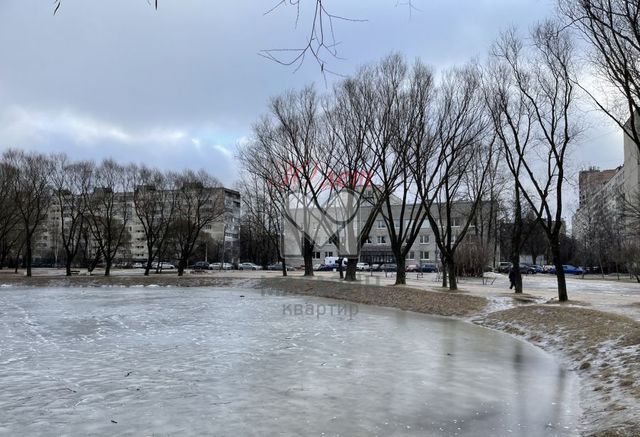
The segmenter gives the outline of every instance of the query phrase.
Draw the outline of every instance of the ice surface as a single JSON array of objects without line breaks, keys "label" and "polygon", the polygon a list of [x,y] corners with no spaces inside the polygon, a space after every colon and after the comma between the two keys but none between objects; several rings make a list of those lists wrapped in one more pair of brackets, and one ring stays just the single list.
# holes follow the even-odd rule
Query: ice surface
[{"label": "ice surface", "polygon": [[[516,339],[459,321],[359,305],[357,314],[330,314],[329,305],[346,303],[315,298],[266,296],[248,289],[163,288],[5,289],[0,293],[0,434],[13,435],[276,435],[532,435],[576,435],[579,414],[577,378],[560,367],[551,356]],[[289,314],[284,305],[307,304],[315,309],[314,316]],[[326,314],[316,315],[322,304]]]}]

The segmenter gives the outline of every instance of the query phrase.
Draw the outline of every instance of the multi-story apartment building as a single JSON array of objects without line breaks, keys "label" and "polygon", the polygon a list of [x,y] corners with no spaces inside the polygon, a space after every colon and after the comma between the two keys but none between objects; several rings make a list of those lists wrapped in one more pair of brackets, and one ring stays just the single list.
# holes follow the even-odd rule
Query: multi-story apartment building
[{"label": "multi-story apartment building", "polygon": [[[212,257],[221,258],[228,262],[238,262],[240,223],[240,192],[222,187],[213,188],[212,198],[223,198],[218,207],[223,209],[212,222],[204,226],[199,239],[203,241],[208,249],[215,252]],[[135,209],[133,192],[117,193],[114,197],[114,219],[125,223],[126,237],[116,256],[116,262],[121,263],[144,262],[147,258],[147,242],[143,224],[136,213]],[[60,205],[54,200],[50,206],[46,217],[36,238],[34,256],[34,260],[45,260],[51,263],[59,263],[64,256],[64,252],[61,237]],[[96,253],[98,246],[94,237],[88,232],[87,249],[89,253]],[[166,254],[164,259],[170,261],[175,258],[176,254]],[[69,226],[69,215],[64,221]],[[179,193],[177,202],[181,201]]]},{"label": "multi-story apartment building", "polygon": [[[634,231],[631,227],[631,221],[626,213],[630,202],[640,202],[640,156],[636,145],[629,136],[624,135],[624,164],[614,169],[600,170],[594,167],[579,173],[579,207],[572,219],[572,232],[574,237],[578,239],[590,238],[588,234],[592,231],[592,223],[596,222],[602,227],[603,217],[606,217],[606,223],[620,228],[619,230],[622,235],[633,235]],[[636,115],[636,123],[640,120],[640,116]]]},{"label": "multi-story apartment building", "polygon": [[[495,211],[491,212],[488,202],[484,202],[478,209],[465,237],[469,241],[473,240],[481,243],[487,250],[487,264],[492,265],[494,260],[499,261],[498,247],[495,243],[496,234],[495,229],[496,224]],[[391,249],[391,243],[389,231],[385,220],[382,214],[378,213],[372,227],[365,244],[360,248],[359,257],[361,261],[372,263],[394,263],[395,259]],[[425,218],[406,258],[406,264],[433,263],[437,264],[441,262],[441,256],[438,248],[434,231],[428,219]],[[472,209],[470,203],[461,201],[453,204],[451,221],[452,227],[451,231],[452,243],[456,240],[467,220],[468,215]],[[313,256],[317,263],[323,263],[326,257],[340,256],[339,250],[335,244],[322,242],[327,239],[321,237],[316,240]],[[356,220],[364,221],[370,215],[371,205],[365,204],[361,208]],[[301,255],[287,258],[287,263],[293,265],[299,265],[303,263]],[[399,202],[392,206],[392,213],[393,217],[399,217],[403,207]],[[438,216],[438,205],[432,206],[433,216]],[[407,205],[403,208],[407,216],[412,209],[411,205]],[[404,225],[409,226],[412,219],[406,217]],[[399,219],[395,219],[396,229],[400,227]],[[360,230],[362,223],[358,223],[355,227]],[[489,214],[494,214],[493,220],[488,219]],[[441,221],[437,224],[441,229]]]}]

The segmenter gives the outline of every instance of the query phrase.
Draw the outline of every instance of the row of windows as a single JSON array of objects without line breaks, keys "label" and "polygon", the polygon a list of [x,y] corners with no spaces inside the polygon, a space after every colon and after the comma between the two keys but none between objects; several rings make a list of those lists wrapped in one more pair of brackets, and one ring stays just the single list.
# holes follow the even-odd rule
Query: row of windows
[{"label": "row of windows", "polygon": [[[462,221],[460,217],[452,217],[451,222],[453,227],[458,227],[462,226]],[[377,219],[377,229],[386,229],[385,219]],[[421,229],[425,229],[429,228],[429,220],[424,220],[421,226]],[[411,228],[412,224],[412,221],[408,219],[405,219],[405,228]],[[400,219],[394,219],[394,225],[395,229],[400,228]]]},{"label": "row of windows", "polygon": [[[420,244],[426,244],[430,243],[430,236],[428,235],[420,235],[418,240]],[[379,244],[386,244],[387,242],[386,236],[377,236],[376,239],[376,243]],[[370,238],[367,242],[371,242]]]}]

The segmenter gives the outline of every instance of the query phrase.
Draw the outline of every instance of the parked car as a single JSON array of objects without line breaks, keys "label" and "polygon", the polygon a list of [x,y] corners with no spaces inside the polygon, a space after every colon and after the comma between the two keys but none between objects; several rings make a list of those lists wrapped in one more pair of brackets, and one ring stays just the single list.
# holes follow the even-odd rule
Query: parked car
[{"label": "parked car", "polygon": [[145,264],[141,263],[134,263],[132,266],[132,268],[137,269],[145,268]]},{"label": "parked car", "polygon": [[510,262],[501,262],[498,264],[497,271],[500,273],[508,273],[512,266],[512,263]]},{"label": "parked car", "polygon": [[238,268],[240,270],[260,270],[263,268],[262,267],[256,264],[249,262],[239,263]]},{"label": "parked car", "polygon": [[416,264],[410,264],[406,266],[405,271],[408,272],[416,272],[420,271],[420,265]]},{"label": "parked car", "polygon": [[163,262],[159,263],[155,262],[151,264],[153,269],[157,269],[159,268],[162,270],[168,270],[175,269],[175,266],[172,264],[167,262]]},{"label": "parked car", "polygon": [[543,266],[539,265],[531,265],[531,266],[535,271],[537,273],[544,273],[544,271]]},{"label": "parked car", "polygon": [[[543,265],[543,273],[551,273],[555,274],[555,266],[551,265]],[[553,273],[552,271],[553,269]]]},{"label": "parked car", "polygon": [[535,268],[531,265],[527,264],[520,264],[519,269],[521,274],[533,274],[537,273]]},{"label": "parked car", "polygon": [[[581,267],[577,267],[572,265],[563,265],[563,270],[565,274],[570,275],[570,274],[577,275],[581,275],[585,272],[584,271]],[[556,274],[556,270],[555,266],[552,266],[549,270],[550,275],[551,274]]]},{"label": "parked car", "polygon": [[315,270],[320,271],[333,271],[338,269],[338,265],[336,264],[320,264],[318,268]]},{"label": "parked car", "polygon": [[397,270],[397,264],[393,263],[387,263],[380,265],[379,269],[381,269],[378,271],[391,272],[396,272]]},{"label": "parked car", "polygon": [[193,270],[208,270],[210,265],[208,262],[204,261],[199,261],[195,263],[194,264],[192,267]]},{"label": "parked car", "polygon": [[371,267],[368,263],[362,262],[358,262],[356,266],[356,270],[361,271],[368,271],[372,268]]},{"label": "parked car", "polygon": [[380,265],[382,264],[376,263],[370,265],[370,271],[380,271]]},{"label": "parked car", "polygon": [[424,263],[419,265],[419,271],[425,273],[430,273],[437,272],[438,270],[436,264],[432,263]]},{"label": "parked car", "polygon": [[[281,271],[282,269],[282,263],[276,263],[267,266],[267,270],[277,271]],[[288,265],[286,265],[286,270],[289,271],[293,271],[297,270],[293,267]]]}]

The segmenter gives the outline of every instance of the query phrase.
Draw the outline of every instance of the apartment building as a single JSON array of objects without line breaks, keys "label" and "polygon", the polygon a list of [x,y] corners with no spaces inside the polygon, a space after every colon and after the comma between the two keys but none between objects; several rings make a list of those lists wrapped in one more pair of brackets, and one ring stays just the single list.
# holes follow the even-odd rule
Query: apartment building
[{"label": "apartment building", "polygon": [[[572,232],[574,237],[578,239],[588,238],[594,221],[603,222],[602,217],[606,217],[606,222],[614,226],[620,227],[621,235],[632,235],[631,222],[626,213],[630,202],[637,202],[640,198],[640,157],[637,146],[628,135],[624,135],[624,164],[614,169],[600,170],[594,167],[590,168],[579,173],[579,207],[572,218]],[[636,115],[636,123],[640,122],[640,116]]]},{"label": "apartment building", "polygon": [[[214,221],[204,227],[199,238],[212,251],[216,258],[222,258],[227,262],[238,262],[240,226],[240,211],[241,205],[239,192],[225,187],[212,188],[212,199],[223,199],[216,206],[223,209]],[[125,228],[127,235],[125,242],[119,249],[116,258],[117,263],[127,263],[144,262],[147,258],[147,242],[143,224],[136,213],[135,208],[133,192],[117,193],[113,196],[113,219],[126,222]],[[34,251],[34,260],[55,264],[61,264],[65,254],[61,237],[62,222],[60,216],[60,206],[54,201],[50,206],[45,221],[35,238]],[[97,243],[91,234],[87,232],[86,239],[87,252],[94,255],[98,249]],[[172,261],[176,258],[176,254],[171,253],[165,255],[164,261]],[[70,226],[69,218],[65,216],[65,225]],[[139,187],[136,189],[152,189],[152,187]],[[78,254],[77,262],[81,261],[82,256]],[[177,202],[182,201],[178,193]],[[99,196],[99,191],[93,194]]]}]

